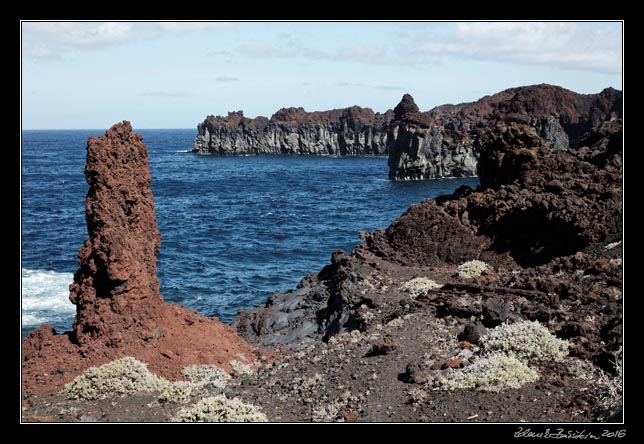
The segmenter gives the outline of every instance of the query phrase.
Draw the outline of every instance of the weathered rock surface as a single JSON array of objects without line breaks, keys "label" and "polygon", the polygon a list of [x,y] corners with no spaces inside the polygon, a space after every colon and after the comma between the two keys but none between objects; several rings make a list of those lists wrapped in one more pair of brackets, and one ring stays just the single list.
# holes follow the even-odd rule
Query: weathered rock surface
[{"label": "weathered rock surface", "polygon": [[281,154],[324,155],[344,156],[351,155],[383,155],[387,153],[387,127],[393,116],[391,111],[384,114],[374,113],[371,109],[354,106],[349,108],[318,112],[307,112],[302,108],[281,108],[269,119],[261,116],[253,119],[245,118],[242,111],[230,112],[227,117],[217,116],[208,116],[197,128],[198,132],[193,145],[193,152],[205,154],[230,155]]},{"label": "weathered rock surface", "polygon": [[[366,332],[421,305],[429,305],[436,317],[456,319],[465,325],[475,316],[490,328],[506,320],[529,319],[552,325],[555,333],[574,342],[573,355],[590,359],[607,370],[610,358],[621,346],[621,288],[622,182],[621,120],[614,120],[581,138],[584,146],[574,149],[553,149],[530,128],[518,123],[502,123],[481,133],[482,151],[478,169],[482,184],[476,191],[464,186],[451,195],[424,201],[413,206],[387,229],[361,235],[364,240],[350,255],[340,251],[333,254],[331,263],[319,273],[306,276],[294,291],[273,295],[263,307],[242,311],[233,324],[248,341],[277,347],[296,348],[348,331]],[[413,301],[399,287],[414,276],[424,276],[442,284],[442,288],[430,290]],[[462,279],[456,272],[458,265],[474,259],[485,261],[492,268],[478,278]],[[473,326],[464,329],[460,339],[476,343],[482,327]]]},{"label": "weathered rock surface", "polygon": [[22,343],[22,366],[23,390],[28,393],[40,393],[53,391],[85,369],[127,355],[146,362],[152,371],[172,379],[179,377],[182,368],[191,364],[212,364],[227,369],[230,360],[254,361],[253,349],[230,328],[216,319],[199,316],[196,312],[163,302],[156,273],[156,264],[161,238],[156,224],[147,149],[140,135],[134,134],[128,121],[110,127],[104,136],[90,138],[87,145],[87,160],[85,172],[89,188],[86,200],[86,216],[89,238],[79,252],[79,268],[70,287],[70,300],[78,307],[73,332],[57,335],[51,326],[44,325],[33,331]]},{"label": "weathered rock surface", "polygon": [[475,102],[456,105],[443,105],[421,114],[410,95],[405,95],[399,105],[413,111],[395,113],[395,118],[391,125],[388,139],[389,147],[389,177],[393,180],[412,180],[442,177],[463,177],[476,175],[476,167],[482,145],[481,138],[485,130],[501,122],[514,122],[528,125],[549,146],[559,149],[578,146],[583,135],[607,120],[621,117],[622,96],[620,91],[608,88],[597,94],[583,95],[555,86],[543,84],[509,89],[491,96],[487,96]]},{"label": "weathered rock surface", "polygon": [[156,273],[156,263],[162,237],[157,229],[153,197],[150,188],[151,180],[146,146],[142,142],[141,136],[133,133],[130,124],[119,124],[109,129],[104,137],[91,137],[88,142],[85,173],[89,187],[86,199],[86,218],[89,238],[79,252],[78,260],[80,267],[74,277],[74,282],[70,287],[70,301],[77,306],[77,315],[74,325],[74,339],[81,345],[98,340],[118,344],[124,320],[129,323],[128,335],[136,335],[142,341],[153,339],[157,326],[156,321],[163,306],[159,283]]}]

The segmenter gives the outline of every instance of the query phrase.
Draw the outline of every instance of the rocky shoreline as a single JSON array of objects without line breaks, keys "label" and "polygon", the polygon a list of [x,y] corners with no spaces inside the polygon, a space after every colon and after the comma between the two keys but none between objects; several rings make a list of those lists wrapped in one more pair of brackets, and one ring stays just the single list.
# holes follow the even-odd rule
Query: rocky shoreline
[{"label": "rocky shoreline", "polygon": [[[572,147],[556,149],[529,125],[501,120],[479,129],[478,188],[461,187],[450,195],[417,203],[384,230],[360,233],[363,240],[350,254],[337,250],[326,267],[305,277],[294,291],[273,294],[263,306],[241,311],[231,327],[163,301],[155,271],[160,238],[156,224],[146,148],[127,122],[113,126],[103,137],[89,139],[86,172],[89,187],[86,208],[89,238],[79,252],[79,269],[69,290],[78,310],[73,332],[58,335],[46,324],[33,332],[22,344],[22,421],[280,421],[575,422],[618,421],[622,419],[623,292],[622,121],[607,114]],[[392,114],[393,121],[424,128],[428,119],[407,98]]]},{"label": "rocky shoreline", "polygon": [[406,94],[395,108],[382,114],[357,106],[344,109],[318,112],[307,112],[302,108],[282,108],[269,119],[261,116],[253,119],[245,118],[242,111],[231,112],[226,116],[209,116],[198,126],[192,152],[202,154],[227,155],[280,155],[284,154],[345,156],[364,155],[388,155],[389,179],[403,181],[450,177],[468,177],[477,175],[477,163],[482,147],[481,137],[484,132],[499,123],[522,123],[533,129],[547,145],[559,149],[577,147],[583,135],[607,120],[621,118],[622,92],[608,87],[597,94],[579,94],[557,86],[543,84],[508,89],[471,103],[439,106],[422,113],[411,96]]}]

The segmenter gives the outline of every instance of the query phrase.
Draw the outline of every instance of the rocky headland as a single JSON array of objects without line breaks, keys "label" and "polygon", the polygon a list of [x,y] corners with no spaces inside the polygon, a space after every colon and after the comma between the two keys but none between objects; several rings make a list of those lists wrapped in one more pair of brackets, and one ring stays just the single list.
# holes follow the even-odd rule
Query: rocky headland
[{"label": "rocky headland", "polygon": [[[449,195],[417,203],[385,229],[361,233],[363,242],[350,253],[335,251],[328,266],[303,278],[295,290],[273,294],[264,305],[240,312],[231,327],[162,301],[155,270],[159,242],[151,192],[146,148],[127,122],[114,126],[104,137],[89,139],[86,174],[88,179],[87,216],[89,239],[79,253],[79,268],[69,295],[78,308],[73,332],[57,336],[48,325],[37,329],[23,343],[23,419],[30,421],[294,421],[575,422],[621,420],[623,319],[622,256],[622,120],[605,115],[594,129],[579,137],[575,147],[555,147],[528,124],[502,120],[479,129],[478,188],[461,187]],[[405,99],[394,120],[421,127],[431,122]],[[88,370],[89,365],[99,365],[128,355],[136,359]]]},{"label": "rocky headland", "polygon": [[209,116],[198,126],[192,152],[204,154],[227,155],[289,154],[350,156],[355,155],[388,155],[389,178],[393,180],[417,180],[446,177],[468,177],[477,175],[477,163],[482,147],[482,133],[500,122],[525,124],[534,130],[548,145],[558,149],[577,147],[583,135],[607,120],[621,118],[622,92],[608,87],[597,94],[579,94],[557,86],[543,84],[508,89],[471,103],[439,106],[422,113],[411,95],[406,94],[395,108],[382,114],[357,106],[344,109],[318,112],[307,112],[302,108],[282,108],[269,119],[261,116],[251,119],[244,117],[243,111],[231,112],[225,117]]},{"label": "rocky headland", "polygon": [[482,138],[486,131],[500,122],[523,124],[533,129],[549,146],[559,149],[578,146],[584,134],[607,120],[621,118],[622,92],[609,87],[597,94],[579,94],[557,86],[542,84],[508,89],[472,103],[439,106],[422,114],[411,96],[405,95],[394,111],[394,120],[391,125],[388,139],[389,147],[389,177],[393,180],[414,180],[444,177],[464,177],[477,175],[476,165],[483,145]]},{"label": "rocky headland", "polygon": [[387,130],[392,118],[391,110],[385,114],[375,113],[371,109],[354,106],[349,108],[318,112],[307,112],[302,108],[283,108],[279,110],[268,119],[261,116],[251,119],[244,117],[243,111],[231,112],[225,117],[219,116],[208,116],[197,128],[198,132],[193,145],[193,152],[205,154],[228,155],[288,154],[303,155],[330,155],[334,156],[383,155],[387,153]]}]

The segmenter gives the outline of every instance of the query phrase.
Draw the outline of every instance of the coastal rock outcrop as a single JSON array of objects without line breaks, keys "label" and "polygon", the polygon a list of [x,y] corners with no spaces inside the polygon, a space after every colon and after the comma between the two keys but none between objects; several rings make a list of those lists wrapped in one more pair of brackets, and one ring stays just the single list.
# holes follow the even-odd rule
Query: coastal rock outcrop
[{"label": "coastal rock outcrop", "polygon": [[350,155],[388,155],[389,178],[393,180],[415,180],[448,177],[469,177],[477,174],[477,164],[482,146],[481,137],[484,131],[500,122],[527,124],[548,145],[558,149],[578,146],[584,134],[606,121],[621,117],[622,92],[609,87],[597,94],[579,94],[557,86],[543,84],[508,89],[471,103],[438,106],[426,112],[421,112],[411,95],[405,94],[396,108],[381,114],[360,106],[319,112],[307,112],[302,108],[282,108],[269,119],[261,116],[251,119],[244,116],[242,111],[229,112],[227,116],[209,116],[198,126],[192,152],[201,154],[234,155],[284,154],[345,156]]},{"label": "coastal rock outcrop", "polygon": [[[621,336],[617,331],[621,325],[622,155],[621,119],[603,123],[597,130],[583,136],[578,148],[555,149],[530,127],[514,122],[501,122],[481,132],[481,155],[478,171],[482,183],[476,191],[464,185],[452,194],[417,203],[384,230],[360,234],[364,240],[350,255],[340,251],[334,253],[329,266],[303,279],[295,290],[274,294],[264,306],[241,311],[233,324],[240,334],[252,342],[282,348],[302,348],[317,340],[328,340],[338,333],[356,331],[365,333],[416,310],[429,308],[434,316],[465,324],[475,317],[490,325],[498,321],[496,312],[503,313],[503,319],[537,320],[552,326],[552,331],[573,343],[571,354],[591,360],[606,371],[612,371],[609,363],[621,347]],[[418,277],[432,283],[419,295],[410,296],[403,290]],[[465,264],[481,265],[476,274],[458,272]],[[404,113],[416,113],[412,105]]]},{"label": "coastal rock outcrop", "polygon": [[126,356],[132,356],[148,364],[149,368],[160,375],[173,379],[180,377],[182,368],[191,364],[213,364],[228,370],[231,359],[251,363],[257,361],[253,349],[230,328],[214,318],[200,316],[195,312],[163,301],[156,272],[156,265],[161,239],[156,223],[147,148],[142,142],[142,137],[134,133],[129,122],[125,121],[110,128],[103,137],[89,137],[85,173],[89,188],[86,200],[86,218],[89,237],[78,253],[79,268],[70,287],[70,299],[77,309],[72,333],[57,334],[50,325],[43,325],[31,333],[22,343],[22,364],[23,390],[29,394],[53,391],[88,367]]},{"label": "coastal rock outcrop", "polygon": [[242,111],[230,112],[226,117],[218,116],[208,116],[197,128],[198,132],[193,145],[193,152],[204,154],[230,155],[286,154],[348,156],[353,155],[383,155],[387,153],[387,127],[393,116],[391,111],[384,114],[374,113],[371,109],[354,106],[349,108],[318,112],[307,112],[302,108],[281,108],[269,119],[261,116],[253,119],[245,118]]},{"label": "coastal rock outcrop", "polygon": [[388,139],[389,147],[389,177],[393,180],[412,180],[445,177],[463,177],[476,175],[476,167],[482,145],[481,137],[485,129],[492,127],[499,122],[514,122],[527,125],[550,146],[559,149],[578,146],[582,136],[605,121],[621,117],[621,92],[609,87],[597,94],[578,94],[560,87],[543,84],[509,89],[471,103],[439,106],[425,113],[420,113],[411,96],[406,94],[400,104],[415,111],[394,113],[395,118],[391,125]]}]

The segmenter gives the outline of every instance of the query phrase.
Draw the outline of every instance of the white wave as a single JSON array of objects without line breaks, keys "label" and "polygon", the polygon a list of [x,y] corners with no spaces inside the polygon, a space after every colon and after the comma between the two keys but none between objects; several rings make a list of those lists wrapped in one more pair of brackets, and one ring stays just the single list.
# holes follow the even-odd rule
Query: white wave
[{"label": "white wave", "polygon": [[22,268],[22,326],[36,326],[45,322],[52,323],[58,323],[73,319],[75,312],[75,307],[69,300],[69,286],[73,280],[73,273],[62,273],[46,270],[33,270]]},{"label": "white wave", "polygon": [[176,150],[175,153],[189,153],[193,150]]}]

